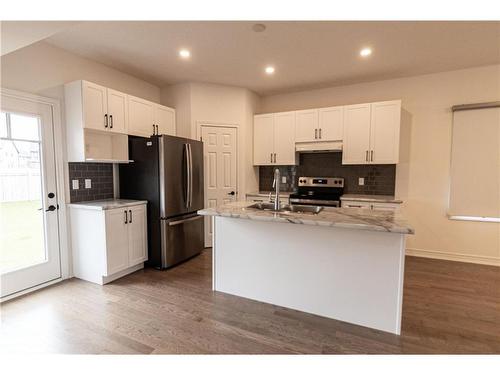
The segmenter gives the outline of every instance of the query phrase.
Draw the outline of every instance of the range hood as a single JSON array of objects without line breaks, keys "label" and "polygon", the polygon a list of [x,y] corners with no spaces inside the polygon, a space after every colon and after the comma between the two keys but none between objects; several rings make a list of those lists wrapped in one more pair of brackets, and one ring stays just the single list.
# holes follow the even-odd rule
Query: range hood
[{"label": "range hood", "polygon": [[342,141],[332,141],[330,142],[306,142],[296,143],[295,151],[301,153],[322,152],[342,152]]}]

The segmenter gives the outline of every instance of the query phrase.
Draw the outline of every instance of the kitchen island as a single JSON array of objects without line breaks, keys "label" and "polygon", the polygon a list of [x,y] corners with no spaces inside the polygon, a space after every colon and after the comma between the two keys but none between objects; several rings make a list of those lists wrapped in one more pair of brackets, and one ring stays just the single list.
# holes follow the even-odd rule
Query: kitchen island
[{"label": "kitchen island", "polygon": [[389,211],[378,211],[348,208],[324,208],[318,213],[264,210],[250,207],[256,203],[243,201],[197,211],[200,215],[213,216],[213,286],[214,290],[394,333],[400,335],[404,272],[405,236],[414,232],[399,214]]}]

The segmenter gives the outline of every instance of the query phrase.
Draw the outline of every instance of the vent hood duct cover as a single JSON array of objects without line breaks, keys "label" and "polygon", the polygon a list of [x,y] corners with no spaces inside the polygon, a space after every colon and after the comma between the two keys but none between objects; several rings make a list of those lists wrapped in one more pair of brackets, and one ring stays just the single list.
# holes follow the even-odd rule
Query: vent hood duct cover
[{"label": "vent hood duct cover", "polygon": [[331,142],[312,142],[296,143],[296,152],[306,153],[307,152],[342,152],[342,141],[333,141]]}]

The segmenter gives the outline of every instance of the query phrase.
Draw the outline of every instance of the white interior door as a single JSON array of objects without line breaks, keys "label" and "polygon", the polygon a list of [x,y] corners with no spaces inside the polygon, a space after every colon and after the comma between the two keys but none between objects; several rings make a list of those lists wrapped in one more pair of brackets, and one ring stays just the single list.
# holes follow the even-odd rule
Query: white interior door
[{"label": "white interior door", "polygon": [[[204,147],[204,162],[205,166],[204,170],[205,182],[205,207],[213,207],[236,200],[237,196],[237,129],[233,127],[213,126],[208,126],[202,125],[202,139]],[[210,217],[205,217],[205,246],[208,247],[212,246],[212,221]]]},{"label": "white interior door", "polygon": [[0,120],[0,254],[1,298],[61,277],[60,254],[58,222],[58,194],[56,186],[56,167],[55,162],[52,106],[18,98],[2,93]]}]

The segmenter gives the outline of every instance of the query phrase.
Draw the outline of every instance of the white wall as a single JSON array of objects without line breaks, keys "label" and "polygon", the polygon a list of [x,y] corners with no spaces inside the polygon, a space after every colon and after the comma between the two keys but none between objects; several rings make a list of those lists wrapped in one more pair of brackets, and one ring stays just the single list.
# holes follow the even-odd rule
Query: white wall
[{"label": "white wall", "polygon": [[260,113],[293,110],[396,99],[402,99],[403,114],[409,133],[408,142],[401,147],[406,155],[397,168],[396,194],[405,200],[404,211],[407,218],[416,231],[416,235],[408,237],[407,247],[411,254],[500,265],[500,224],[496,223],[456,221],[449,220],[446,215],[448,206],[452,117],[450,107],[457,104],[472,103],[500,100],[500,65],[469,69],[345,86],[334,87],[263,97],[260,104]]},{"label": "white wall", "polygon": [[176,107],[177,114],[181,111],[182,115],[177,117],[177,127],[179,135],[196,139],[201,135],[198,133],[200,124],[215,124],[236,125],[238,129],[238,187],[239,197],[242,198],[246,192],[258,190],[258,169],[252,164],[253,152],[253,115],[257,110],[259,98],[256,94],[246,89],[220,85],[200,83],[187,83],[164,87],[160,95],[162,104]]}]

